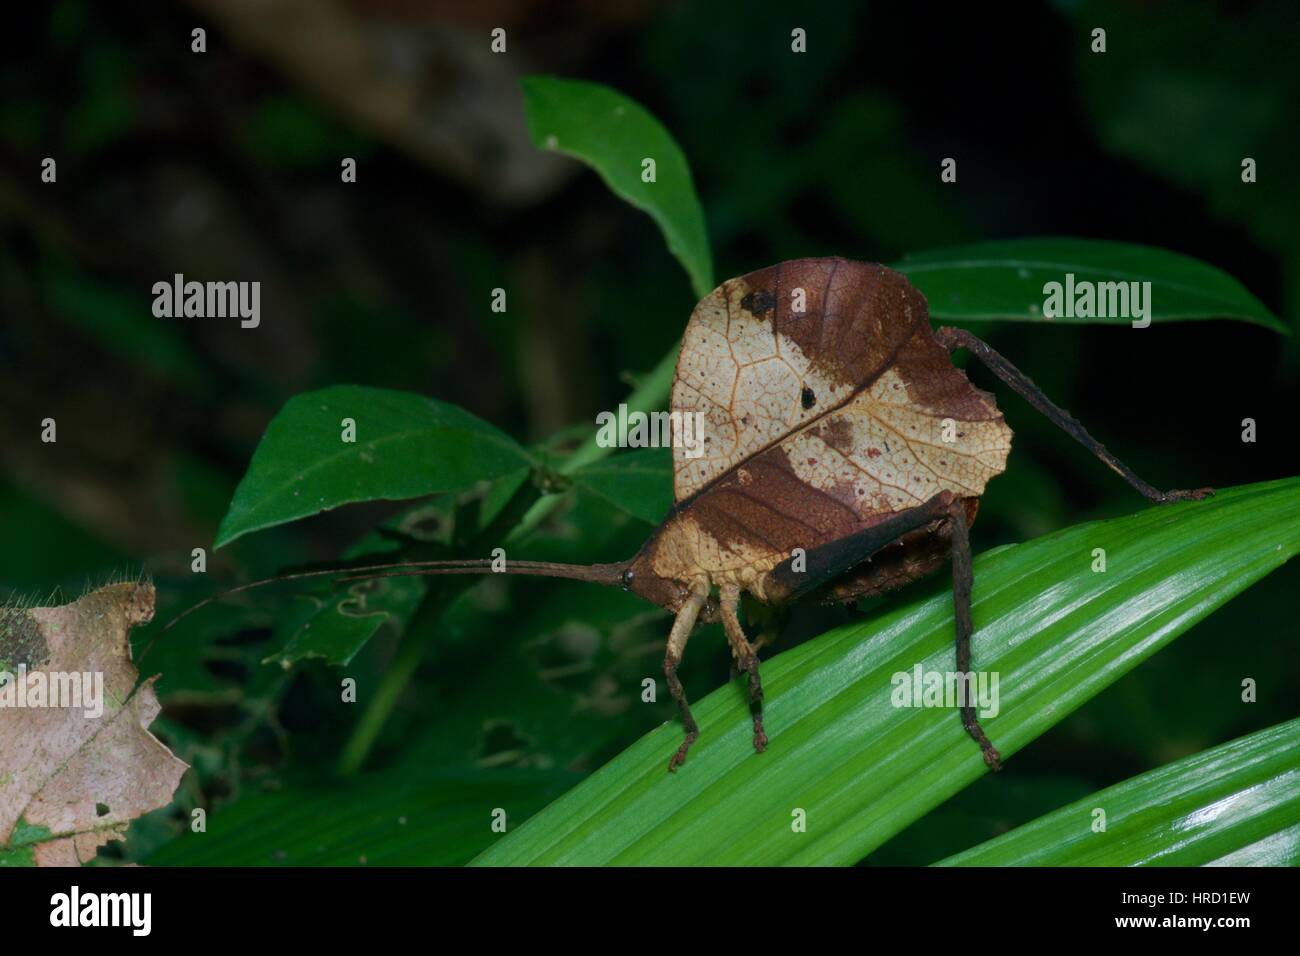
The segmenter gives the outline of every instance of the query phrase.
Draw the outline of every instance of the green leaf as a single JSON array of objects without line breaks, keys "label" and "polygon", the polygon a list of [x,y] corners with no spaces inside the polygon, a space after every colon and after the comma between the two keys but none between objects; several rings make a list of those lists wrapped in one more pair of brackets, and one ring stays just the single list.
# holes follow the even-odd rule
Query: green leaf
[{"label": "green leaf", "polygon": [[1005,319],[1067,323],[1131,324],[1128,317],[1094,318],[1066,317],[1047,318],[1042,315],[1046,282],[1064,283],[1069,272],[1077,282],[1151,282],[1149,302],[1151,320],[1232,318],[1252,322],[1286,334],[1290,330],[1235,278],[1204,262],[1167,250],[1118,242],[1048,237],[979,243],[909,255],[895,265],[927,296],[932,317],[953,321]]},{"label": "green leaf", "polygon": [[673,481],[671,449],[640,449],[582,467],[572,474],[573,481],[580,489],[604,499],[626,513],[655,526],[663,520],[673,503]]},{"label": "green leaf", "polygon": [[[1077,777],[1023,773],[1018,765],[1014,773],[986,775],[902,830],[872,852],[868,861],[871,866],[925,866],[952,853],[955,848],[973,846],[1009,830],[1019,822],[1031,820],[1093,792],[1095,785]],[[1117,688],[1111,688],[1097,701],[1102,702],[1115,696]],[[1077,713],[1072,722],[1077,727]]]},{"label": "green leaf", "polygon": [[[941,861],[940,866],[1111,866],[1158,865],[1294,866],[1300,863],[1300,722],[1299,718],[1196,754],[1093,794],[976,847]],[[1095,810],[1105,812],[1105,831],[1094,832]]]},{"label": "green leaf", "polygon": [[[532,464],[528,453],[503,432],[457,407],[415,394],[355,386],[337,386],[294,396],[268,426],[218,532],[215,547],[221,547],[247,533],[313,515],[347,503],[380,499],[403,499],[437,493],[455,492]],[[355,420],[355,442],[343,442],[343,419]]]},{"label": "green leaf", "polygon": [[276,629],[280,649],[262,661],[287,666],[308,658],[316,658],[337,666],[346,666],[384,624],[391,621],[400,629],[406,626],[427,589],[426,581],[417,577],[396,577],[357,582],[342,593],[298,595],[300,605],[296,611],[289,613]]},{"label": "green leaf", "polygon": [[[483,856],[481,864],[579,863],[584,864],[851,864],[987,771],[951,708],[899,708],[891,702],[896,674],[907,680],[918,664],[928,671],[953,671],[953,610],[947,582],[937,581],[928,597],[823,635],[764,663],[765,718],[770,744],[762,756],[752,753],[749,715],[739,680],[692,705],[703,734],[676,775],[665,769],[682,736],[675,720],[650,733]],[[1099,691],[1300,550],[1300,478],[1227,489],[1205,501],[1150,508],[1128,517],[1079,525],[1030,542],[986,552],[975,561],[973,668],[999,674],[1000,712],[982,723],[1005,757],[1012,755]],[[1106,549],[1107,572],[1092,573],[1094,548]],[[793,832],[792,813],[806,813],[806,832]]]},{"label": "green leaf", "polygon": [[[686,269],[696,296],[702,298],[714,289],[712,259],[703,215],[684,153],[660,122],[635,101],[603,85],[548,76],[528,76],[522,80],[524,107],[531,138],[538,148],[553,150],[575,157],[595,169],[614,193],[651,216],[658,223],[670,250]],[[643,182],[643,159],[655,160],[655,182]]]},{"label": "green leaf", "polygon": [[206,833],[186,832],[147,858],[148,865],[165,866],[449,866],[462,864],[503,835],[492,830],[494,810],[504,810],[509,829],[530,815],[574,779],[570,774],[504,771],[447,772],[412,774],[402,769],[336,781],[289,784],[279,791],[245,796],[209,814]]},{"label": "green leaf", "polygon": [[[624,401],[629,413],[654,411],[662,408],[667,401],[674,376],[679,346],[675,345],[672,350],[664,355]],[[561,474],[572,474],[584,466],[605,459],[612,451],[598,442],[598,432],[592,432],[586,441],[558,467]],[[538,501],[528,512],[507,540],[509,544],[527,537],[559,504],[563,495],[549,495]]]}]

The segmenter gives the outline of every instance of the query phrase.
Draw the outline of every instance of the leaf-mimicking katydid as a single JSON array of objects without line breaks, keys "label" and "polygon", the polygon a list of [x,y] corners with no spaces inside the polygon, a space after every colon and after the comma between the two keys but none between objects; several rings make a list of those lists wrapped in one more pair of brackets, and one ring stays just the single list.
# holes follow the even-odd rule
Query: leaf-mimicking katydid
[{"label": "leaf-mimicking katydid", "polygon": [[[671,396],[672,411],[703,415],[703,453],[693,457],[674,446],[674,507],[636,555],[625,562],[587,566],[509,561],[508,573],[572,578],[627,589],[674,614],[664,662],[667,686],[679,709],[686,737],[669,762],[670,771],[682,765],[699,731],[676,671],[696,623],[721,621],[738,670],[747,675],[755,750],[766,748],[758,657],[738,618],[741,593],[773,606],[798,601],[848,602],[895,589],[952,563],[957,672],[971,671],[972,560],[968,532],[987,481],[1004,471],[1012,434],[990,394],[975,388],[950,359],[953,350],[966,349],[1023,398],[1093,453],[1146,498],[1158,503],[1206,497],[1212,489],[1161,492],[1137,477],[1008,361],[970,332],[950,327],[931,329],[926,300],[903,276],[887,267],[835,258],[792,260],[725,282],[695,306],[681,345]],[[392,575],[478,574],[491,571],[491,561],[414,562],[351,568],[345,581]],[[1000,756],[980,725],[972,702],[962,700],[959,718],[992,769],[1000,768]]]}]

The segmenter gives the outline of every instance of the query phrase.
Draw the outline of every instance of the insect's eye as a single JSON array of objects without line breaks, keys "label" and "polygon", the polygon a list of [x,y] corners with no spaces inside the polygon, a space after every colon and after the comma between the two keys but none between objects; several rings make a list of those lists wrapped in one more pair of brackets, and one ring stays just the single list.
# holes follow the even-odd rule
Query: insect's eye
[{"label": "insect's eye", "polygon": [[634,577],[634,570],[628,567],[622,574],[621,578],[624,589],[627,589],[631,587]]}]

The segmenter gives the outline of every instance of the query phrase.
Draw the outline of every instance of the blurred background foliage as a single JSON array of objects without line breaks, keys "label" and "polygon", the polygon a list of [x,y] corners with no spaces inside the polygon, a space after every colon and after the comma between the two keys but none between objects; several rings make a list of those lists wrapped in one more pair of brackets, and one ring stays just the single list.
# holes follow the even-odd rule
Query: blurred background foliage
[{"label": "blurred background foliage", "polygon": [[[1144,243],[1196,256],[1233,274],[1294,328],[1300,321],[1300,117],[1294,12],[1287,3],[1060,2],[992,13],[985,7],[721,0],[709,3],[350,0],[109,4],[62,0],[9,10],[0,68],[0,583],[11,595],[43,601],[142,567],[159,584],[161,620],[224,584],[342,555],[380,522],[453,547],[482,525],[476,498],[353,507],[250,536],[211,556],[207,576],[189,574],[191,548],[208,547],[265,425],[291,395],[340,382],[412,390],[458,404],[549,454],[563,455],[681,335],[694,296],[654,225],[575,162],[531,147],[520,108],[519,76],[542,71],[606,82],[641,102],[671,130],[692,165],[721,279],[792,257],[833,254],[888,263],[908,252],[984,239],[1061,234]],[[148,649],[141,671],[162,672],[160,734],[192,766],[174,806],[146,817],[102,857],[159,862],[464,862],[494,839],[474,800],[508,801],[514,824],[671,714],[668,703],[642,704],[641,679],[658,675],[667,618],[628,595],[565,582],[490,579],[445,593],[445,614],[420,613],[423,583],[389,596],[393,614],[321,615],[320,590],[287,588],[210,608]],[[931,863],[1135,773],[1295,716],[1300,663],[1294,632],[1300,567],[1276,572],[1016,756],[1005,773],[972,786],[875,852],[867,863]],[[1297,474],[1298,341],[1245,323],[1195,322],[1131,330],[996,323],[979,330],[1141,475],[1161,488],[1235,484]],[[1095,517],[1133,512],[1143,502],[1066,437],[975,368],[971,378],[997,394],[1017,437],[1009,471],[991,484],[972,535],[980,550]],[[651,527],[581,489],[511,554],[579,563],[627,557]],[[228,320],[155,320],[149,287],[179,271],[194,279],[260,279],[263,321],[255,332]],[[414,673],[346,780],[337,771],[362,707],[338,705],[340,677],[355,677],[364,703],[390,668],[406,621]],[[730,661],[719,633],[696,637],[682,675],[695,696],[724,682]],[[777,649],[816,634],[859,610],[801,609],[787,625]],[[339,629],[340,654],[329,662],[293,653],[303,621]],[[205,807],[226,836],[199,855],[177,842],[194,807]],[[58,158],[58,185],[39,184],[42,157]],[[788,53],[793,26],[808,30],[808,54]],[[358,183],[339,183],[341,157],[358,159]],[[489,53],[488,32],[507,28],[508,54]],[[940,183],[939,161],[958,158],[958,183]],[[1107,28],[1107,53],[1088,52],[1092,27]],[[1242,678],[1259,681],[1259,703],[1241,704]],[[1240,183],[1243,156],[1258,160],[1259,182]],[[208,53],[189,52],[193,27],[207,28]],[[39,442],[44,417],[58,420],[58,444]],[[508,289],[509,311],[489,310],[492,288]],[[1239,440],[1245,417],[1259,423],[1255,445]]]}]

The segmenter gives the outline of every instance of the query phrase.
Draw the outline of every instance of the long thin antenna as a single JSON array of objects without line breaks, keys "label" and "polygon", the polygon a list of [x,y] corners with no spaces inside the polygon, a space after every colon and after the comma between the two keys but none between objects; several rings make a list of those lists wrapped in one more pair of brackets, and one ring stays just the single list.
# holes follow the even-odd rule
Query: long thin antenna
[{"label": "long thin antenna", "polygon": [[189,616],[207,606],[236,594],[276,583],[347,574],[337,584],[387,577],[418,575],[503,573],[524,575],[557,577],[615,586],[621,585],[626,563],[611,564],[577,565],[530,561],[506,561],[504,571],[495,571],[492,558],[474,560],[405,562],[298,572],[246,583],[215,594],[193,605],[170,620],[158,634],[164,633]]}]

